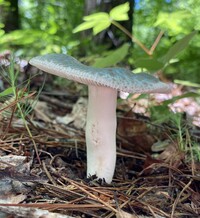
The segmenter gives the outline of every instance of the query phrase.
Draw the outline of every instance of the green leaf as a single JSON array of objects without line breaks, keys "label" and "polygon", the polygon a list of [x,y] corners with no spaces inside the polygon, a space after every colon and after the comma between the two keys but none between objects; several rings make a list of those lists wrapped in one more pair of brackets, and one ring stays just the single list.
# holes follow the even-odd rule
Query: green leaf
[{"label": "green leaf", "polygon": [[183,50],[187,47],[192,38],[197,34],[197,31],[193,31],[193,32],[187,35],[183,38],[175,43],[168,51],[160,60],[164,63],[166,64],[167,63],[173,58],[177,55]]},{"label": "green leaf", "polygon": [[75,33],[89,29],[94,27],[94,26],[96,22],[92,21],[86,21],[88,22],[84,22],[77,26],[73,31],[73,33]]},{"label": "green leaf", "polygon": [[137,59],[135,62],[135,66],[139,68],[144,68],[148,70],[149,71],[155,71],[159,70],[164,67],[164,64],[163,63],[158,61],[157,59],[151,58],[139,58],[141,59]]},{"label": "green leaf", "polygon": [[106,20],[101,22],[96,23],[94,27],[93,28],[93,34],[95,35],[109,27],[111,24],[110,20]]},{"label": "green leaf", "polygon": [[0,37],[4,35],[5,33],[5,31],[0,29]]},{"label": "green leaf", "polygon": [[128,15],[129,7],[129,3],[127,2],[125,3],[115,7],[111,10],[109,14],[112,19],[118,21],[122,21],[127,20],[129,19]]},{"label": "green leaf", "polygon": [[56,34],[59,28],[56,22],[52,21],[54,22],[50,22],[50,28],[48,29],[48,33],[52,35]]},{"label": "green leaf", "polygon": [[129,46],[130,45],[126,43],[126,44],[123,45],[119,48],[111,52],[106,56],[99,58],[96,59],[94,64],[92,65],[95,67],[108,67],[116,65],[118,63],[124,59],[128,53]]},{"label": "green leaf", "polygon": [[200,84],[191,82],[190,81],[178,80],[174,80],[174,83],[181,84],[181,85],[193,87],[200,88]]},{"label": "green leaf", "polygon": [[34,43],[38,40],[42,38],[43,38],[45,33],[43,31],[31,29],[26,29],[22,30],[18,30],[12,31],[8,33],[3,35],[0,39],[0,44],[6,44],[6,43],[10,45],[26,45]]},{"label": "green leaf", "polygon": [[83,20],[86,21],[99,21],[108,20],[109,19],[109,15],[107,13],[103,12],[98,12],[100,13],[95,13],[84,17]]},{"label": "green leaf", "polygon": [[85,22],[77,26],[73,31],[73,33],[75,33],[92,28],[93,28],[93,31],[94,35],[95,35],[103,30],[107,28],[111,25],[111,22],[109,17],[107,13],[102,12],[98,12],[100,13],[97,13],[87,16],[83,18]]},{"label": "green leaf", "polygon": [[179,96],[176,96],[171,99],[164,101],[162,103],[163,106],[166,106],[173,103],[178,100],[184,98],[192,97],[195,98],[200,96],[200,94],[192,92],[188,92],[188,93],[183,94]]},{"label": "green leaf", "polygon": [[174,115],[171,111],[170,113],[168,106],[164,105],[156,105],[155,107],[155,105],[148,108],[150,109],[151,119],[151,121],[152,119],[154,124],[158,124],[166,122],[170,122],[168,121],[171,120],[175,114]]},{"label": "green leaf", "polygon": [[5,97],[5,96],[13,94],[13,89],[14,88],[10,87],[4,90],[4,91],[0,93],[0,97]]},{"label": "green leaf", "polygon": [[111,24],[111,20],[118,20],[116,21],[129,20],[127,12],[129,11],[129,4],[127,1],[127,3],[120,5],[116,7],[111,10],[109,16],[108,13],[102,12],[95,13],[84,17],[83,19],[85,22],[77,26],[73,31],[73,33],[75,33],[92,28],[93,28],[93,34],[95,35],[109,27]]},{"label": "green leaf", "polygon": [[176,10],[173,12],[169,12],[169,13],[162,11],[161,11],[158,13],[156,22],[154,24],[155,27],[159,27],[160,28],[166,32],[170,35],[177,35],[182,33],[186,33],[187,34],[185,27],[185,25],[179,25],[186,19],[191,19],[192,14],[188,12],[190,11],[188,10]]},{"label": "green leaf", "polygon": [[0,28],[4,28],[5,26],[5,24],[1,23],[0,24]]}]

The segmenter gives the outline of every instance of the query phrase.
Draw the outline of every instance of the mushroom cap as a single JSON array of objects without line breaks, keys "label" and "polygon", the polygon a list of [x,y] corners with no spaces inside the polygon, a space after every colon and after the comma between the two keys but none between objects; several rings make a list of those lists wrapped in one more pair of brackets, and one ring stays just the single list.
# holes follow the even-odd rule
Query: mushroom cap
[{"label": "mushroom cap", "polygon": [[85,65],[81,63],[74,58],[68,55],[60,54],[46,54],[48,55],[39,56],[32,58],[29,63],[34,66],[45,72],[82,83],[88,85],[103,86],[108,87],[122,91],[132,93],[168,93],[171,89],[171,85],[166,84],[160,81],[155,77],[149,74],[145,73],[134,74],[129,69],[115,67],[111,68],[97,68]]}]

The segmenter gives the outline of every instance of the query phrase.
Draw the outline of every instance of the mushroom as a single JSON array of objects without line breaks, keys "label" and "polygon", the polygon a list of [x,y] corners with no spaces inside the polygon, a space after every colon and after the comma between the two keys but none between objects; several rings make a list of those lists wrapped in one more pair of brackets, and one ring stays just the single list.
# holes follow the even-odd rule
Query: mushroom
[{"label": "mushroom", "polygon": [[71,56],[60,54],[49,54],[35,57],[30,60],[30,64],[45,72],[82,83],[88,85],[89,92],[88,94],[89,98],[88,105],[86,129],[87,162],[87,178],[94,175],[98,178],[105,179],[106,183],[111,183],[114,173],[116,162],[116,115],[117,93],[118,90],[131,93],[166,93],[171,90],[171,86],[161,82],[156,78],[146,73],[134,74],[129,70],[127,69],[115,67],[111,68],[96,68],[84,65]]}]

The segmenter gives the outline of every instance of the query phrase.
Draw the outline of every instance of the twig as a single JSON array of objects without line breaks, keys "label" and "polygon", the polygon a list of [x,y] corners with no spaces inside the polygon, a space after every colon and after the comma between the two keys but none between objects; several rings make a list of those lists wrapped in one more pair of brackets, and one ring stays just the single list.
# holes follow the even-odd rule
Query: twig
[{"label": "twig", "polygon": [[[128,200],[123,203],[124,204],[118,205],[119,212],[120,210],[121,209],[131,201],[131,198],[128,199]],[[110,214],[105,217],[106,218],[110,218],[114,216],[115,215],[114,212],[111,212]]]},{"label": "twig", "polygon": [[150,49],[150,51],[151,55],[152,55],[159,42],[162,37],[164,33],[164,31],[160,31],[160,32],[157,37],[152,46]]},{"label": "twig", "polygon": [[44,170],[47,176],[52,183],[53,185],[57,185],[55,181],[52,177],[47,169],[44,161],[43,160],[42,165]]},{"label": "twig", "polygon": [[170,218],[174,218],[175,209],[181,196],[185,190],[189,187],[193,180],[191,179],[185,187],[184,187],[175,200],[173,206],[172,205],[172,210]]},{"label": "twig", "polygon": [[127,36],[131,38],[133,42],[134,42],[142,48],[149,56],[151,55],[150,50],[147,49],[144,44],[143,44],[133,35],[125,28],[119,23],[113,20],[112,19],[112,24],[119,28],[120,30],[124,32]]},{"label": "twig", "polygon": [[139,202],[143,205],[147,207],[149,209],[150,206],[151,208],[152,209],[158,213],[159,213],[159,215],[167,217],[165,218],[170,217],[168,214],[161,210],[143,201],[137,200]]},{"label": "twig", "polygon": [[10,207],[12,206],[16,207],[39,208],[43,209],[44,208],[49,208],[53,210],[56,209],[62,208],[72,210],[85,209],[89,209],[87,208],[93,209],[93,207],[96,211],[96,208],[104,208],[104,206],[99,204],[93,204],[95,205],[87,204],[77,204],[79,205],[73,204],[69,204],[67,203],[63,204],[57,203],[59,204],[40,203],[30,203],[26,204],[0,204],[0,206]]},{"label": "twig", "polygon": [[118,213],[118,210],[117,210],[111,206],[111,205],[106,202],[105,202],[98,197],[91,193],[86,190],[80,186],[80,183],[79,185],[74,182],[71,180],[67,178],[62,176],[62,180],[63,179],[71,184],[77,188],[84,192],[89,196],[93,198],[93,199],[98,201],[110,209],[116,213]]}]

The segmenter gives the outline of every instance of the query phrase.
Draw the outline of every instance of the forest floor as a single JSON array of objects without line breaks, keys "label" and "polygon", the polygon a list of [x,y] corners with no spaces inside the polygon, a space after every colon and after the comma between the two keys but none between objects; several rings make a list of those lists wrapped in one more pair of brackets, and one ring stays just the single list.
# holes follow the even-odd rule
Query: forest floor
[{"label": "forest floor", "polygon": [[[169,105],[170,111],[182,113],[177,116],[178,122],[171,122],[171,112],[165,115],[170,118],[158,123],[151,119],[148,108],[152,106],[152,102],[157,105],[161,105],[161,102],[183,94],[189,91],[184,87],[175,85],[172,93],[151,95],[147,98],[136,99],[139,95],[133,95],[126,100],[118,101],[117,112],[118,127],[117,132],[117,162],[114,178],[111,184],[86,178],[86,169],[85,128],[87,105],[87,99],[84,88],[73,84],[61,89],[60,86],[55,85],[53,77],[47,76],[44,89],[39,95],[34,91],[42,86],[44,74],[40,74],[31,79],[29,93],[18,99],[11,97],[1,98],[0,115],[0,203],[0,217],[101,217],[109,218],[113,217],[124,218],[148,217],[159,218],[200,217],[200,149],[199,145],[200,133],[200,106],[194,98],[187,97],[180,99]],[[27,73],[37,74],[37,70],[33,68],[27,68],[25,73],[23,66],[27,62],[20,60],[14,67],[20,69],[19,84],[27,78]],[[24,106],[27,99],[32,110],[26,117],[25,124],[18,107],[18,102]],[[0,60],[0,67],[11,64],[6,56],[1,55]],[[1,77],[1,83],[4,89],[9,87],[9,83]],[[19,86],[16,90],[27,91]],[[80,94],[80,89],[84,90]]]}]

